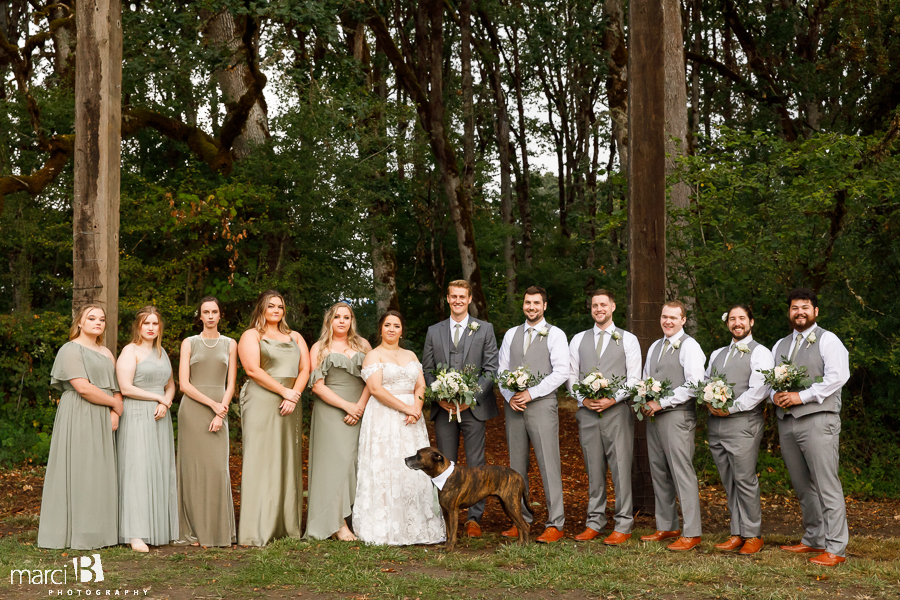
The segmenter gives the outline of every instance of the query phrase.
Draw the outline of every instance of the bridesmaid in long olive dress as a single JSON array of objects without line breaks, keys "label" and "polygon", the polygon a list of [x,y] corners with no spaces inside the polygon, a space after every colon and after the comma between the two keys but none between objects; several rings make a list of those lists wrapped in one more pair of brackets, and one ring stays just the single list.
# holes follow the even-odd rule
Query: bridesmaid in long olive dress
[{"label": "bridesmaid in long olive dress", "polygon": [[174,398],[175,388],[170,360],[160,344],[164,326],[158,309],[148,306],[139,310],[132,328],[132,340],[122,351],[117,362],[116,371],[124,399],[124,411],[117,436],[119,499],[119,542],[130,544],[134,551],[149,552],[148,544],[156,546],[169,544],[179,538],[173,426],[169,409]]},{"label": "bridesmaid in long olive dress", "polygon": [[236,541],[236,531],[229,465],[229,436],[227,414],[235,389],[237,365],[237,342],[218,333],[218,323],[223,314],[217,298],[209,296],[201,299],[196,321],[204,327],[200,334],[186,339],[182,342],[179,369],[180,388],[183,393],[178,412],[178,434],[177,475],[181,542],[206,546],[228,546]]},{"label": "bridesmaid in long olive dress", "polygon": [[286,322],[284,297],[273,289],[260,294],[250,320],[250,328],[242,334],[238,347],[241,363],[250,379],[243,387],[240,397],[243,449],[240,520],[237,540],[241,545],[262,546],[275,539],[285,537],[300,538],[303,495],[302,466],[302,408],[299,404],[301,393],[308,381],[310,369],[308,348],[301,335],[291,330]]},{"label": "bridesmaid in long olive dress", "polygon": [[347,526],[346,518],[351,515],[356,489],[356,476],[360,422],[369,396],[359,371],[366,354],[372,347],[357,334],[355,317],[349,304],[339,302],[330,308],[325,316],[320,338],[311,348],[312,373],[310,383],[316,398],[312,412],[308,474],[309,488],[306,538],[324,539],[333,535],[341,540],[352,541],[357,539]]},{"label": "bridesmaid in long olive dress", "polygon": [[106,325],[104,309],[97,305],[86,305],[79,310],[70,329],[69,340],[58,352],[51,373],[51,386],[63,392],[54,421],[49,458],[45,475],[37,544],[43,548],[93,549],[117,544],[117,489],[114,433],[124,406],[116,379],[114,355],[101,344]]}]

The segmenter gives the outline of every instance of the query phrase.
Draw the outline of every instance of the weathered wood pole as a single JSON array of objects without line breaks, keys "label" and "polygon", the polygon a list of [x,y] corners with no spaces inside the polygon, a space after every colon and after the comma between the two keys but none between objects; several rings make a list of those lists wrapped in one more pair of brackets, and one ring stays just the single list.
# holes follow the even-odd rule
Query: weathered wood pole
[{"label": "weathered wood pole", "polygon": [[[629,4],[629,46],[628,85],[629,105],[628,224],[628,327],[638,338],[644,359],[650,344],[661,335],[659,320],[661,306],[665,300],[666,248],[665,241],[666,206],[665,187],[665,90],[664,17],[662,0],[632,0]],[[635,457],[633,469],[634,509],[653,515],[654,498],[649,467],[646,439],[646,421],[635,421]]]},{"label": "weathered wood pole", "polygon": [[75,85],[75,133],[73,222],[74,228],[73,251],[73,311],[90,302],[99,302],[107,311],[106,345],[116,354],[118,321],[119,235],[122,51],[121,0],[79,0],[76,4],[77,43]]}]

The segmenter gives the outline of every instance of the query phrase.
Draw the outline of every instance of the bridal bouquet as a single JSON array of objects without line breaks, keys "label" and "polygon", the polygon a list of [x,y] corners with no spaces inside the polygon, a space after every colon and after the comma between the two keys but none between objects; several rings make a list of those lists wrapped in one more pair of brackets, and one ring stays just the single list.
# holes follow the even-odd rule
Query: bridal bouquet
[{"label": "bridal bouquet", "polygon": [[468,366],[462,371],[453,370],[446,365],[438,364],[432,373],[436,378],[425,391],[425,400],[448,402],[456,407],[455,411],[450,413],[449,421],[453,420],[454,416],[459,419],[462,405],[472,406],[477,403],[475,397],[481,390],[477,378],[472,367]]},{"label": "bridal bouquet", "polygon": [[506,389],[515,393],[524,391],[538,384],[544,376],[532,374],[527,366],[523,366],[511,371],[504,371],[499,374],[496,379],[497,384]]},{"label": "bridal bouquet", "polygon": [[638,420],[643,420],[643,412],[640,410],[650,401],[659,401],[668,396],[672,395],[672,388],[671,381],[667,379],[661,382],[649,376],[649,378],[639,381],[634,385],[623,388],[627,393],[626,399],[630,402]]},{"label": "bridal bouquet", "polygon": [[[765,383],[771,387],[774,392],[798,392],[807,389],[814,383],[819,383],[823,381],[823,377],[810,377],[805,366],[795,365],[788,360],[784,360],[781,365],[777,366],[772,369],[759,371],[764,377]],[[785,408],[784,411],[789,413],[789,408]]]},{"label": "bridal bouquet", "polygon": [[707,404],[716,409],[728,412],[734,403],[733,385],[725,380],[723,376],[713,369],[710,379],[690,384],[684,386],[695,392],[698,404]]},{"label": "bridal bouquet", "polygon": [[[592,398],[608,398],[613,396],[621,386],[624,379],[623,377],[606,377],[599,371],[593,371],[572,386],[572,391],[583,399]],[[601,411],[598,416],[603,416]]]}]

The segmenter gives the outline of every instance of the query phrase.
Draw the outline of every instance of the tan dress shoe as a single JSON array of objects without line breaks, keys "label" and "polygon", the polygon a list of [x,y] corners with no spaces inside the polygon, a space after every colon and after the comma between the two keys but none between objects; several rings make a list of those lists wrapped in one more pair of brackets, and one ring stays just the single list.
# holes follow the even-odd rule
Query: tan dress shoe
[{"label": "tan dress shoe", "polygon": [[657,531],[653,534],[644,536],[640,536],[642,541],[661,541],[665,539],[670,538],[678,537],[681,533],[679,529],[675,531]]},{"label": "tan dress shoe", "polygon": [[820,554],[826,551],[823,549],[819,549],[813,548],[802,543],[792,546],[788,545],[784,545],[780,546],[780,549],[786,551],[796,553],[816,553]]},{"label": "tan dress shoe", "polygon": [[628,540],[632,537],[632,535],[614,531],[611,535],[604,539],[603,542],[606,545],[618,545],[622,544]]},{"label": "tan dress shoe", "polygon": [[581,533],[574,536],[574,539],[578,541],[590,541],[600,536],[600,532],[586,526],[586,529]]},{"label": "tan dress shoe", "polygon": [[699,545],[701,542],[701,537],[680,537],[677,541],[667,546],[668,550],[676,552],[688,551]]},{"label": "tan dress shoe", "polygon": [[744,544],[742,536],[732,535],[725,542],[714,545],[714,549],[722,551],[734,551],[739,549]]},{"label": "tan dress shoe", "polygon": [[539,543],[552,543],[558,541],[564,537],[564,533],[555,527],[551,526],[545,529],[545,531],[535,540]]},{"label": "tan dress shoe", "polygon": [[501,536],[505,538],[518,538],[519,536],[518,530],[516,526],[514,526],[509,529],[501,532]]},{"label": "tan dress shoe", "polygon": [[762,538],[754,537],[755,538],[750,538],[745,541],[739,553],[739,554],[744,555],[754,554],[759,552],[763,546],[763,542]]},{"label": "tan dress shoe", "polygon": [[846,558],[834,554],[829,552],[823,552],[823,553],[810,559],[810,562],[817,565],[830,567],[834,567],[841,563],[845,562]]},{"label": "tan dress shoe", "polygon": [[482,537],[482,531],[479,524],[475,520],[467,521],[465,528],[467,537],[474,538],[478,538]]}]

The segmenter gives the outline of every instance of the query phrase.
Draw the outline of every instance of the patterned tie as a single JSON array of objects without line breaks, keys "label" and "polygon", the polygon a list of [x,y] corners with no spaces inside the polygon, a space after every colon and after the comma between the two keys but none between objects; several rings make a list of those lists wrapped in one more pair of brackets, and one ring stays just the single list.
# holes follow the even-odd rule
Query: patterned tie
[{"label": "patterned tie", "polygon": [[455,328],[453,340],[454,347],[457,347],[459,341],[461,324],[460,323],[456,323],[454,327]]},{"label": "patterned tie", "polygon": [[794,347],[789,359],[789,361],[793,362],[800,347],[802,343],[803,339],[803,334],[798,333]]},{"label": "patterned tie", "polygon": [[527,354],[527,352],[530,346],[532,339],[534,328],[530,327],[527,330],[527,334],[525,342],[524,350]]},{"label": "patterned tie", "polygon": [[604,334],[606,333],[604,330],[600,330],[598,339],[596,347],[596,353],[598,360],[602,357]]}]

